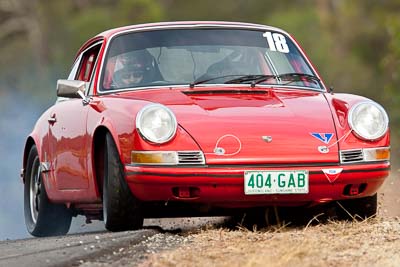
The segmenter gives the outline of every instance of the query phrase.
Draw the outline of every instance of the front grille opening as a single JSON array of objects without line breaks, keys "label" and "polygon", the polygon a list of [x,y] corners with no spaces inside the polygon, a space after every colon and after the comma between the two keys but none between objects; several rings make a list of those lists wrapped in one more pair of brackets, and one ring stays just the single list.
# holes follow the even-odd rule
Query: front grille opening
[{"label": "front grille opening", "polygon": [[367,186],[366,182],[361,184],[350,184],[346,185],[343,191],[343,195],[348,196],[355,196],[361,194],[366,190]]},{"label": "front grille opening", "polygon": [[171,189],[174,196],[175,197],[180,199],[184,198],[188,199],[197,198],[200,196],[200,189],[197,187],[175,187]]}]

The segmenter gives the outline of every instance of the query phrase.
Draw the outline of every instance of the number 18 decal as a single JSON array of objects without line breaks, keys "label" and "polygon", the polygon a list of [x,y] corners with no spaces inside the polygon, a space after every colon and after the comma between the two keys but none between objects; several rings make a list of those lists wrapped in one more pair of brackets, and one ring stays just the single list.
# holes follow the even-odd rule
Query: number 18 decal
[{"label": "number 18 decal", "polygon": [[287,44],[285,36],[279,33],[277,33],[265,32],[263,35],[267,40],[269,48],[272,51],[276,51],[284,53],[289,53],[289,48]]}]

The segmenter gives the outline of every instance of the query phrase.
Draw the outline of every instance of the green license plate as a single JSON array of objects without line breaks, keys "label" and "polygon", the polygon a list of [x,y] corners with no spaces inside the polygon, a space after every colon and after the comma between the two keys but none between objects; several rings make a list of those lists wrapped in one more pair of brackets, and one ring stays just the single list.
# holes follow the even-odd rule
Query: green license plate
[{"label": "green license plate", "polygon": [[308,171],[301,170],[287,171],[244,171],[244,192],[246,195],[269,194],[307,194],[309,191],[309,175]]}]

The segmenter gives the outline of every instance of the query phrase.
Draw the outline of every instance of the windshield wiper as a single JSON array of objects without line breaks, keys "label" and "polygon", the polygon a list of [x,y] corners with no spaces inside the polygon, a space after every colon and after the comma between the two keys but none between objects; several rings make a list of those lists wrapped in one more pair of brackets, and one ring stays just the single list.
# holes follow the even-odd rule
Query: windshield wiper
[{"label": "windshield wiper", "polygon": [[293,82],[302,81],[312,82],[316,84],[318,84],[320,83],[320,79],[317,77],[313,75],[304,73],[286,73],[284,74],[280,74],[278,77],[279,79],[284,80],[289,80],[289,82],[285,83],[285,85]]},{"label": "windshield wiper", "polygon": [[238,78],[226,81],[225,84],[232,83],[242,83],[251,82],[251,87],[253,87],[257,84],[270,79],[275,78],[276,80],[277,76],[273,75],[265,75],[261,74],[259,75],[244,75]]},{"label": "windshield wiper", "polygon": [[218,76],[205,79],[197,80],[196,80],[189,84],[190,88],[194,88],[194,86],[199,84],[206,83],[213,80],[221,79],[230,77],[245,76],[241,74],[230,74],[232,75],[228,75]]},{"label": "windshield wiper", "polygon": [[237,74],[218,76],[200,80],[197,80],[191,83],[190,84],[190,88],[194,88],[195,85],[209,82],[209,81],[226,78],[231,77],[238,77],[224,82],[224,84],[241,83],[246,83],[251,82],[251,87],[255,87],[255,85],[265,81],[273,78],[277,80],[290,80],[285,85],[293,82],[302,81],[306,80],[306,81],[315,83],[319,85],[320,79],[314,75],[303,73],[284,73],[286,74],[274,75],[255,74],[247,75]]}]

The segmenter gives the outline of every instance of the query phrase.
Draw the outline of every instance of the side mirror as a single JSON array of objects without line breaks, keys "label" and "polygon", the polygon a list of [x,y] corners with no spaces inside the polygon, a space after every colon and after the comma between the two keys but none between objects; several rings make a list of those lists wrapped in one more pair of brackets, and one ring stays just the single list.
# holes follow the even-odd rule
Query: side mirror
[{"label": "side mirror", "polygon": [[58,80],[57,83],[57,96],[61,97],[74,98],[80,98],[85,97],[84,94],[86,88],[86,84],[84,81],[74,80]]}]

